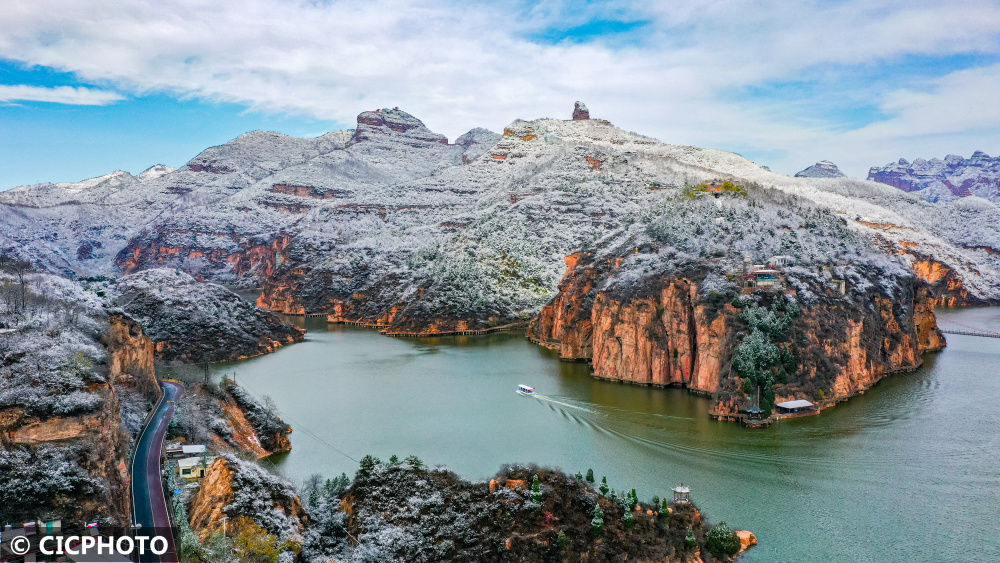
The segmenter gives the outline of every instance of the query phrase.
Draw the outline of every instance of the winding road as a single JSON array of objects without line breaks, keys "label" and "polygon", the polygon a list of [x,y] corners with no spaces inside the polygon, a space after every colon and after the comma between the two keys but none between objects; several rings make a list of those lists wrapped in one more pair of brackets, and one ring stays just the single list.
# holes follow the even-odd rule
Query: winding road
[{"label": "winding road", "polygon": [[152,535],[162,535],[166,537],[169,546],[167,552],[160,556],[149,554],[141,557],[140,561],[158,563],[177,562],[177,559],[166,497],[163,490],[161,474],[161,451],[164,438],[169,422],[176,408],[176,399],[182,394],[182,387],[174,382],[162,381],[163,395],[139,437],[132,463],[133,524],[141,526],[136,535],[144,535],[143,530]]}]

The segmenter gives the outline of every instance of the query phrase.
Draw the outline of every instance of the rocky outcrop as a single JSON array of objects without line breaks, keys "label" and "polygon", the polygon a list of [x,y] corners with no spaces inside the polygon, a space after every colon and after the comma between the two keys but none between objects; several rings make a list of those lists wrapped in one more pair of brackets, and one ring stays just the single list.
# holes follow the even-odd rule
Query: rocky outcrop
[{"label": "rocky outcrop", "polygon": [[836,178],[845,176],[833,162],[824,160],[816,163],[796,173],[794,177],[817,178]]},{"label": "rocky outcrop", "polygon": [[289,483],[265,470],[255,463],[243,461],[233,455],[225,455],[214,460],[209,467],[203,480],[188,509],[189,523],[193,531],[203,540],[223,526],[221,519],[225,517],[231,520],[242,515],[262,524],[269,532],[284,535],[304,530],[308,520],[299,498]]},{"label": "rocky outcrop", "polygon": [[[705,550],[705,535],[710,527],[694,503],[675,504],[668,508],[644,501],[628,507],[598,492],[593,485],[557,470],[534,466],[518,465],[505,466],[490,482],[468,482],[445,470],[429,470],[404,462],[363,467],[342,498],[341,509],[346,515],[348,538],[359,538],[330,559],[353,560],[355,554],[383,561],[696,561]],[[599,538],[595,536],[592,521],[598,505],[604,517]],[[540,499],[532,501],[532,482],[538,478]],[[689,529],[694,537],[694,545],[689,546],[685,540]],[[628,527],[623,519],[626,511],[631,513],[632,525]],[[379,540],[391,533],[392,543]]]},{"label": "rocky outcrop", "polygon": [[448,138],[433,132],[426,128],[420,120],[397,107],[390,109],[386,108],[363,112],[357,116],[357,126],[351,142],[356,143],[387,135],[389,131],[401,134],[416,141],[438,143],[448,145]]},{"label": "rocky outcrop", "polygon": [[735,530],[736,533],[740,541],[740,546],[739,553],[742,553],[751,547],[757,545],[758,541],[754,533],[747,530]]},{"label": "rocky outcrop", "polygon": [[[161,226],[150,232],[143,232],[136,236],[115,256],[115,264],[125,274],[168,266],[188,265],[185,270],[195,276],[236,281],[271,276],[281,261],[281,252],[289,243],[292,237],[283,233],[261,237],[250,237],[237,233],[194,232],[189,230]],[[274,202],[279,206],[284,205],[298,213],[308,209],[291,203]],[[268,202],[261,199],[260,204],[266,206]]]},{"label": "rocky outcrop", "polygon": [[221,519],[227,516],[223,510],[227,506],[232,503],[234,497],[232,487],[234,473],[228,459],[220,457],[214,460],[209,467],[188,510],[190,526],[199,536],[203,541],[214,532],[222,529]]},{"label": "rocky outcrop", "polygon": [[590,120],[590,115],[589,111],[587,107],[584,103],[580,101],[576,101],[574,105],[574,109],[572,115],[572,120],[576,121],[583,120]]},{"label": "rocky outcrop", "polygon": [[941,262],[925,256],[917,255],[913,263],[914,272],[929,285],[929,298],[936,307],[958,307],[989,304],[988,302],[970,295],[969,291],[965,288],[961,279],[952,268]]},{"label": "rocky outcrop", "polygon": [[153,340],[157,358],[168,361],[197,363],[241,359],[271,352],[287,344],[302,340],[305,331],[283,322],[273,314],[258,308],[222,286],[205,282],[199,282],[187,274],[173,270],[156,269],[143,271],[120,279],[109,286],[120,306],[140,323]]},{"label": "rocky outcrop", "polygon": [[[537,343],[559,351],[562,358],[590,360],[594,377],[643,385],[679,386],[714,397],[713,413],[736,412],[741,387],[730,367],[735,349],[747,329],[740,319],[740,306],[705,298],[696,277],[657,276],[630,290],[599,289],[620,272],[621,260],[574,255],[567,258],[568,269],[556,296],[530,323],[527,336]],[[872,308],[858,308],[827,291],[830,297],[804,309],[791,326],[791,345],[798,360],[794,377],[776,386],[778,395],[835,402],[865,391],[888,373],[913,369],[921,365],[923,353],[943,348],[946,342],[937,327],[934,312],[935,300],[923,282],[911,277],[901,303],[880,295],[865,295]],[[770,300],[775,294],[763,294]]]},{"label": "rocky outcrop", "polygon": [[934,158],[927,160],[919,158],[911,162],[901,158],[895,163],[890,163],[882,167],[871,167],[867,179],[895,187],[906,192],[917,192],[921,197],[930,201],[947,200],[974,195],[994,201],[1000,201],[1000,157],[993,158],[981,151],[975,151],[968,160],[958,155],[947,155],[944,159]]}]

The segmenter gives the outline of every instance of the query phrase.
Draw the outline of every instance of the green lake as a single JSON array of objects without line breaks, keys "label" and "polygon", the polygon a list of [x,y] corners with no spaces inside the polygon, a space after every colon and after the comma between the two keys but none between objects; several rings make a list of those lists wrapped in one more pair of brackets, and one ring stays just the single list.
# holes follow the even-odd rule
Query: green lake
[{"label": "green lake", "polygon": [[[506,462],[534,462],[574,473],[592,468],[615,489],[637,489],[642,499],[665,494],[683,480],[708,518],[755,532],[761,543],[747,554],[745,561],[903,561],[1000,560],[1000,340],[950,334],[946,351],[928,356],[921,370],[887,378],[865,394],[815,416],[783,421],[763,430],[751,430],[707,417],[708,400],[679,389],[655,389],[593,380],[586,364],[561,362],[556,355],[514,334],[408,339],[385,337],[372,330],[299,320],[310,330],[305,341],[260,358],[214,366],[215,374],[236,372],[237,382],[259,397],[270,396],[293,429],[293,451],[272,460],[276,470],[298,483],[311,474],[352,474],[366,452],[383,458],[416,454],[429,464],[443,464],[470,480],[488,479]],[[995,329],[1000,328],[1000,307],[938,312],[941,321]],[[518,383],[536,386],[540,397],[528,398],[513,393]],[[183,369],[167,370],[183,378]]]}]

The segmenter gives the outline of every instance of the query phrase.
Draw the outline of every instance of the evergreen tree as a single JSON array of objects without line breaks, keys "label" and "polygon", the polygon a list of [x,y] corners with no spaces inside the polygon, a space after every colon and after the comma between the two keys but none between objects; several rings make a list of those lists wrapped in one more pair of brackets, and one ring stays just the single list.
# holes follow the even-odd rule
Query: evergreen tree
[{"label": "evergreen tree", "polygon": [[594,536],[599,538],[603,535],[604,523],[604,515],[598,502],[595,506],[594,515],[591,523]]},{"label": "evergreen tree", "polygon": [[607,495],[609,491],[609,486],[608,488],[606,476],[602,476],[602,481],[599,489],[600,491],[603,495]]},{"label": "evergreen tree", "polygon": [[408,464],[414,469],[418,470],[423,469],[423,464],[419,457],[413,455],[409,455],[404,461]]},{"label": "evergreen tree", "polygon": [[738,536],[735,531],[731,530],[725,522],[721,522],[710,529],[706,537],[706,546],[711,553],[720,557],[732,555],[738,552],[740,547],[740,541]]},{"label": "evergreen tree", "polygon": [[542,494],[540,488],[540,484],[539,479],[537,473],[533,479],[532,487],[531,492],[531,500],[536,503],[540,503],[542,499]]},{"label": "evergreen tree", "polygon": [[586,480],[590,483],[594,483],[595,481],[594,473],[592,469],[588,468],[586,475]]},{"label": "evergreen tree", "polygon": [[696,538],[693,531],[692,527],[689,526],[686,533],[685,538],[685,542],[688,547],[694,547],[696,543]]},{"label": "evergreen tree", "polygon": [[564,530],[560,530],[557,535],[557,543],[561,551],[565,551],[568,546],[569,542],[568,536],[566,534]]},{"label": "evergreen tree", "polygon": [[365,479],[369,477],[377,466],[381,464],[381,460],[367,453],[361,460],[359,466],[355,479],[356,481]]},{"label": "evergreen tree", "polygon": [[625,510],[623,514],[623,521],[625,530],[631,530],[634,525],[635,519],[632,510]]}]

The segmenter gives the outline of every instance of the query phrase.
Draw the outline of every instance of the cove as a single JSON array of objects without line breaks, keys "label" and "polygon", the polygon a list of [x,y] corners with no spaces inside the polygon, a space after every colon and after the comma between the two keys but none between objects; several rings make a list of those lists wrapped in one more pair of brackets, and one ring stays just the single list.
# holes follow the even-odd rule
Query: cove
[{"label": "cove", "polygon": [[[746,561],[836,560],[881,561],[989,560],[1000,556],[1000,536],[995,529],[1000,513],[1000,416],[995,403],[1000,394],[1000,340],[948,334],[948,349],[925,357],[925,365],[915,372],[890,376],[864,394],[813,417],[785,420],[766,429],[752,430],[708,418],[708,400],[679,389],[655,389],[594,380],[586,364],[565,362],[516,334],[408,339],[386,337],[371,330],[299,319],[310,330],[305,341],[263,357],[211,367],[215,376],[236,373],[237,382],[258,397],[270,396],[293,429],[293,451],[270,460],[278,472],[299,483],[311,474],[354,474],[359,459],[368,452],[383,458],[415,454],[431,465],[442,463],[466,478],[487,479],[505,462],[531,462],[582,473],[591,468],[618,490],[636,488],[643,499],[665,494],[680,481],[691,487],[693,498],[713,523],[725,519],[732,527],[751,529],[761,542],[746,555]],[[941,320],[981,327],[1000,327],[1000,307],[938,312]],[[201,379],[200,370],[176,368],[162,372],[189,380]],[[537,387],[540,398],[521,397],[513,392],[519,382]]]}]

